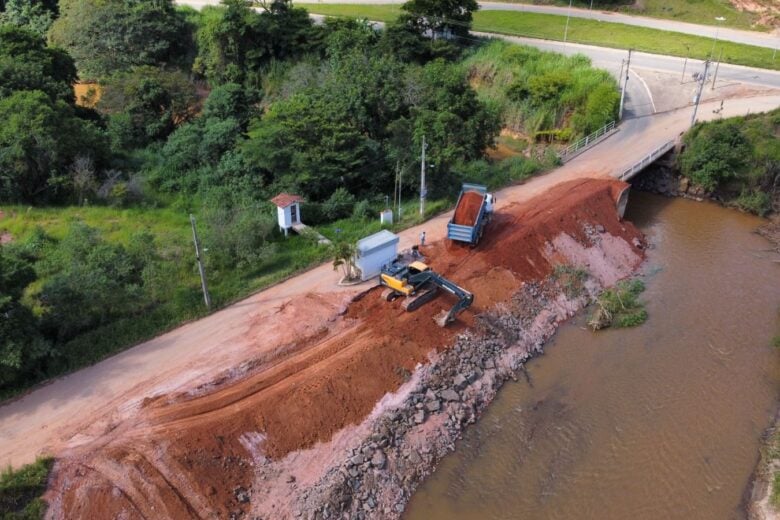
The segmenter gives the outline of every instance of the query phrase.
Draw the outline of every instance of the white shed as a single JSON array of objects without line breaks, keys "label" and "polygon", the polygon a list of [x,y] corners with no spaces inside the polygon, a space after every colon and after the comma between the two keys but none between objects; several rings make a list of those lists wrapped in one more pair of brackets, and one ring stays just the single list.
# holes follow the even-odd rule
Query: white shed
[{"label": "white shed", "polygon": [[299,196],[282,192],[270,200],[277,206],[278,224],[281,230],[287,235],[289,229],[293,228],[296,224],[301,224],[300,209],[300,204],[303,199]]},{"label": "white shed", "polygon": [[374,234],[359,240],[357,244],[355,258],[355,265],[359,270],[361,278],[364,281],[379,275],[383,266],[393,261],[397,256],[399,237],[386,229]]}]

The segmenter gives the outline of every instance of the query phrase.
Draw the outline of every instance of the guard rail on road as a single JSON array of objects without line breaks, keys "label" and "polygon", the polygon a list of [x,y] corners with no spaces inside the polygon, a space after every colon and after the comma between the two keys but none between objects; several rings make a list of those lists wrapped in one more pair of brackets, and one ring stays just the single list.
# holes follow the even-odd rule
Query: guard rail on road
[{"label": "guard rail on road", "polygon": [[558,155],[561,161],[565,162],[575,156],[580,152],[599,141],[612,131],[616,129],[616,121],[612,121],[605,125],[588,136],[582,138],[561,151]]},{"label": "guard rail on road", "polygon": [[675,147],[675,140],[671,140],[657,148],[632,166],[624,171],[619,178],[621,180],[628,180],[644,169],[660,157]]}]

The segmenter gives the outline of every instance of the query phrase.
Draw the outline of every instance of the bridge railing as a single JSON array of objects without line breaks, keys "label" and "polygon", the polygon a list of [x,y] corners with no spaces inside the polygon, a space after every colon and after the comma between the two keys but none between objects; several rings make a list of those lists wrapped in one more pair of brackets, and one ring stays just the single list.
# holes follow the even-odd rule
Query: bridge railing
[{"label": "bridge railing", "polygon": [[666,153],[675,147],[675,140],[671,140],[658,147],[622,173],[619,178],[621,180],[626,180],[631,178]]},{"label": "bridge railing", "polygon": [[595,143],[612,131],[616,129],[616,121],[612,121],[594,132],[570,145],[558,153],[560,159],[563,163],[574,157],[578,153]]}]

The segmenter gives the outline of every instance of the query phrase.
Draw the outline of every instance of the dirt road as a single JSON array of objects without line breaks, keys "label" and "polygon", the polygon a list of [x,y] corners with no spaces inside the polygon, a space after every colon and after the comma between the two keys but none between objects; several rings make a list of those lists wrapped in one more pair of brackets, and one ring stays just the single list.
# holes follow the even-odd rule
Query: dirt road
[{"label": "dirt road", "polygon": [[[338,275],[330,265],[322,265],[310,271],[248,298],[201,320],[183,326],[95,365],[54,381],[0,408],[0,464],[17,466],[31,462],[38,453],[55,453],[83,444],[134,413],[145,399],[208,383],[217,374],[233,369],[249,356],[261,354],[249,333],[270,316],[284,311],[289,300],[306,297],[307,293],[335,293],[343,295],[345,303],[360,287],[347,289],[336,286]],[[506,188],[497,194],[499,211],[511,204],[526,201],[565,181],[587,177],[615,177],[646,153],[687,129],[690,117],[690,108],[626,121],[615,135],[553,172],[533,179],[523,185]],[[411,247],[423,228],[431,242],[443,238],[450,212],[401,233],[401,248]],[[727,101],[723,116],[766,110],[780,106],[780,96]],[[305,316],[292,319],[289,326],[293,329],[263,331],[264,337],[269,344],[276,342],[282,335],[307,336],[320,326],[318,320],[308,321]],[[703,104],[699,111],[702,119],[716,117],[712,112],[720,103]],[[314,308],[321,306],[324,312],[332,312],[332,303],[315,303]]]}]

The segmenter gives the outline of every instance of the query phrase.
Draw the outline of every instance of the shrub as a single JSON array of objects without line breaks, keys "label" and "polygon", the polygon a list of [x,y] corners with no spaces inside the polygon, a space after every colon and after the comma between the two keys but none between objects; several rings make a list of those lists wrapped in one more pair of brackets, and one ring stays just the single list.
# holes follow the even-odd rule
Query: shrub
[{"label": "shrub", "polygon": [[615,288],[605,290],[597,300],[597,307],[591,315],[588,323],[590,328],[595,331],[607,327],[631,327],[639,325],[645,322],[648,316],[642,305],[638,300],[638,295],[646,289],[644,283],[638,279],[618,282]]},{"label": "shrub", "polygon": [[323,204],[323,211],[326,218],[331,221],[350,216],[352,214],[355,203],[355,197],[344,188],[339,186]]},{"label": "shrub", "polygon": [[686,135],[685,141],[687,146],[680,157],[680,164],[682,173],[690,178],[696,183],[708,191],[713,191],[726,181],[735,178],[747,168],[752,152],[752,146],[741,130],[741,118],[713,122],[705,125],[699,125]]},{"label": "shrub", "polygon": [[355,204],[353,209],[352,216],[357,219],[364,220],[368,219],[372,213],[368,200],[361,200]]},{"label": "shrub", "polygon": [[744,211],[755,214],[759,216],[765,216],[771,209],[771,198],[769,194],[759,190],[743,189],[740,195],[735,201],[735,205]]},{"label": "shrub", "polygon": [[42,518],[46,508],[46,504],[40,497],[45,490],[49,473],[53,464],[53,458],[38,458],[35,463],[27,465],[15,471],[9,467],[0,474],[0,509],[3,513],[3,518],[11,520],[20,519],[36,520]]}]

